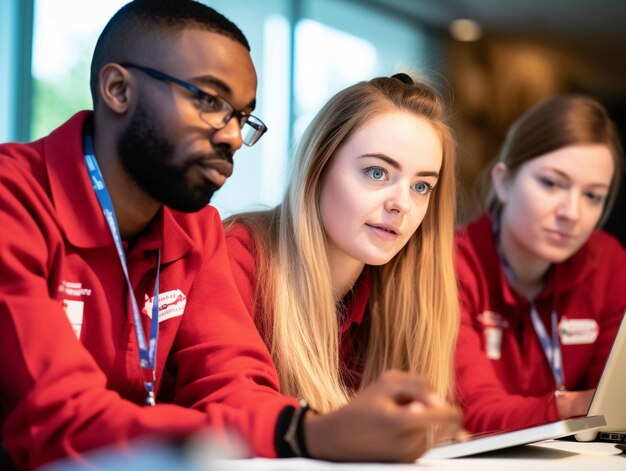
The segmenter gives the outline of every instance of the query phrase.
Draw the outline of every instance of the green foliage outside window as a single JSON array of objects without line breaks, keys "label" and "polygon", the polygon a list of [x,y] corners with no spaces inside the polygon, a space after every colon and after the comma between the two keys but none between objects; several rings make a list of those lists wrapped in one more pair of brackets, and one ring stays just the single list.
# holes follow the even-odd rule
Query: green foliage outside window
[{"label": "green foliage outside window", "polygon": [[31,138],[36,139],[46,135],[57,127],[78,111],[92,108],[92,102],[89,87],[89,58],[76,63],[65,74],[51,78],[41,79],[34,78],[33,87],[33,108]]}]

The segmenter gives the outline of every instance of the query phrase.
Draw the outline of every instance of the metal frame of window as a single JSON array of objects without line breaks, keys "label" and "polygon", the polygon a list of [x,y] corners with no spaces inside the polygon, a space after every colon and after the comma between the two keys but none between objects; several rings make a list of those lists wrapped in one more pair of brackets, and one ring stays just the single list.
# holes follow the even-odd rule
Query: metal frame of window
[{"label": "metal frame of window", "polygon": [[0,118],[0,142],[9,141],[27,141],[30,137],[30,126],[32,106],[32,96],[33,84],[31,70],[34,11],[34,0],[4,0],[0,6],[0,69],[5,80],[4,85],[0,89],[0,103],[4,103]]}]

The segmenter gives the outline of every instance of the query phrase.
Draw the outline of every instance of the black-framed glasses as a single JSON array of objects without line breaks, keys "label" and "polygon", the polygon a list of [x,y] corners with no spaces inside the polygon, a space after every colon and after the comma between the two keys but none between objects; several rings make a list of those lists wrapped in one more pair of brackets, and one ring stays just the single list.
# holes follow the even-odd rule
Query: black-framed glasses
[{"label": "black-framed glasses", "polygon": [[234,116],[240,124],[243,143],[249,146],[253,146],[262,136],[267,130],[267,126],[258,118],[253,115],[245,114],[240,111],[235,109],[227,100],[217,95],[210,94],[187,82],[155,69],[131,63],[120,63],[121,67],[138,69],[153,78],[158,80],[167,81],[180,86],[193,93],[200,102],[199,111],[199,116],[201,120],[216,130],[222,129]]}]

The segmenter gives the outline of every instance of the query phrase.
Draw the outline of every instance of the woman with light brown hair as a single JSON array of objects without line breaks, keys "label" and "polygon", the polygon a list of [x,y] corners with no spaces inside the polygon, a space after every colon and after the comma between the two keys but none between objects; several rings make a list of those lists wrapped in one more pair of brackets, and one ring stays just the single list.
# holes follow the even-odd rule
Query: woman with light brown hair
[{"label": "woman with light brown hair", "polygon": [[491,170],[492,189],[485,213],[458,233],[457,269],[460,282],[461,318],[456,364],[460,402],[465,414],[466,427],[472,432],[525,426],[585,414],[609,353],[626,305],[626,252],[618,241],[598,228],[611,210],[622,174],[622,151],[615,127],[602,106],[594,100],[580,96],[559,96],[541,102],[522,115],[510,128],[498,160]]},{"label": "woman with light brown hair", "polygon": [[320,413],[338,410],[361,390],[374,383],[389,369],[425,378],[436,395],[449,402],[453,397],[452,364],[458,321],[458,302],[452,255],[455,208],[455,152],[453,138],[446,124],[442,101],[429,85],[413,81],[407,74],[400,74],[358,83],[336,94],[318,113],[302,137],[293,162],[293,172],[282,204],[271,210],[238,215],[227,222],[227,241],[236,281],[277,366],[283,392],[305,400]]}]

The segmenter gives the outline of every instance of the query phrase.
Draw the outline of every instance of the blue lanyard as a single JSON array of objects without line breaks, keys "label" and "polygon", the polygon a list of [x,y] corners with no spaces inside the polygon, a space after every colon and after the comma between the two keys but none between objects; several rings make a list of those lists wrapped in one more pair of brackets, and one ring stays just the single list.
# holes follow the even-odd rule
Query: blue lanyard
[{"label": "blue lanyard", "polygon": [[84,156],[90,179],[114,241],[125,277],[131,302],[133,318],[139,351],[139,361],[144,385],[147,392],[146,403],[151,406],[155,405],[154,389],[156,378],[156,356],[158,332],[158,319],[159,309],[158,305],[160,264],[160,249],[157,254],[157,270],[154,291],[149,346],[146,341],[138,305],[130,279],[121,238],[111,199],[106,187],[94,153],[91,135],[84,135]]},{"label": "blue lanyard", "polygon": [[558,389],[564,389],[564,382],[562,362],[562,356],[558,333],[557,317],[557,313],[553,310],[551,314],[551,339],[548,335],[544,326],[539,317],[538,313],[534,304],[531,304],[531,308],[530,313],[533,326],[542,346],[545,356],[550,366]]},{"label": "blue lanyard", "polygon": [[[562,362],[562,355],[558,332],[558,325],[557,314],[554,309],[551,314],[551,337],[549,337],[543,324],[540,319],[534,303],[531,302],[531,306],[530,313],[533,326],[553,375],[558,389],[564,390],[564,376]],[[495,214],[492,214],[492,224],[498,255],[507,279],[511,280],[515,280],[516,276],[503,255],[499,243],[499,220]]]}]

